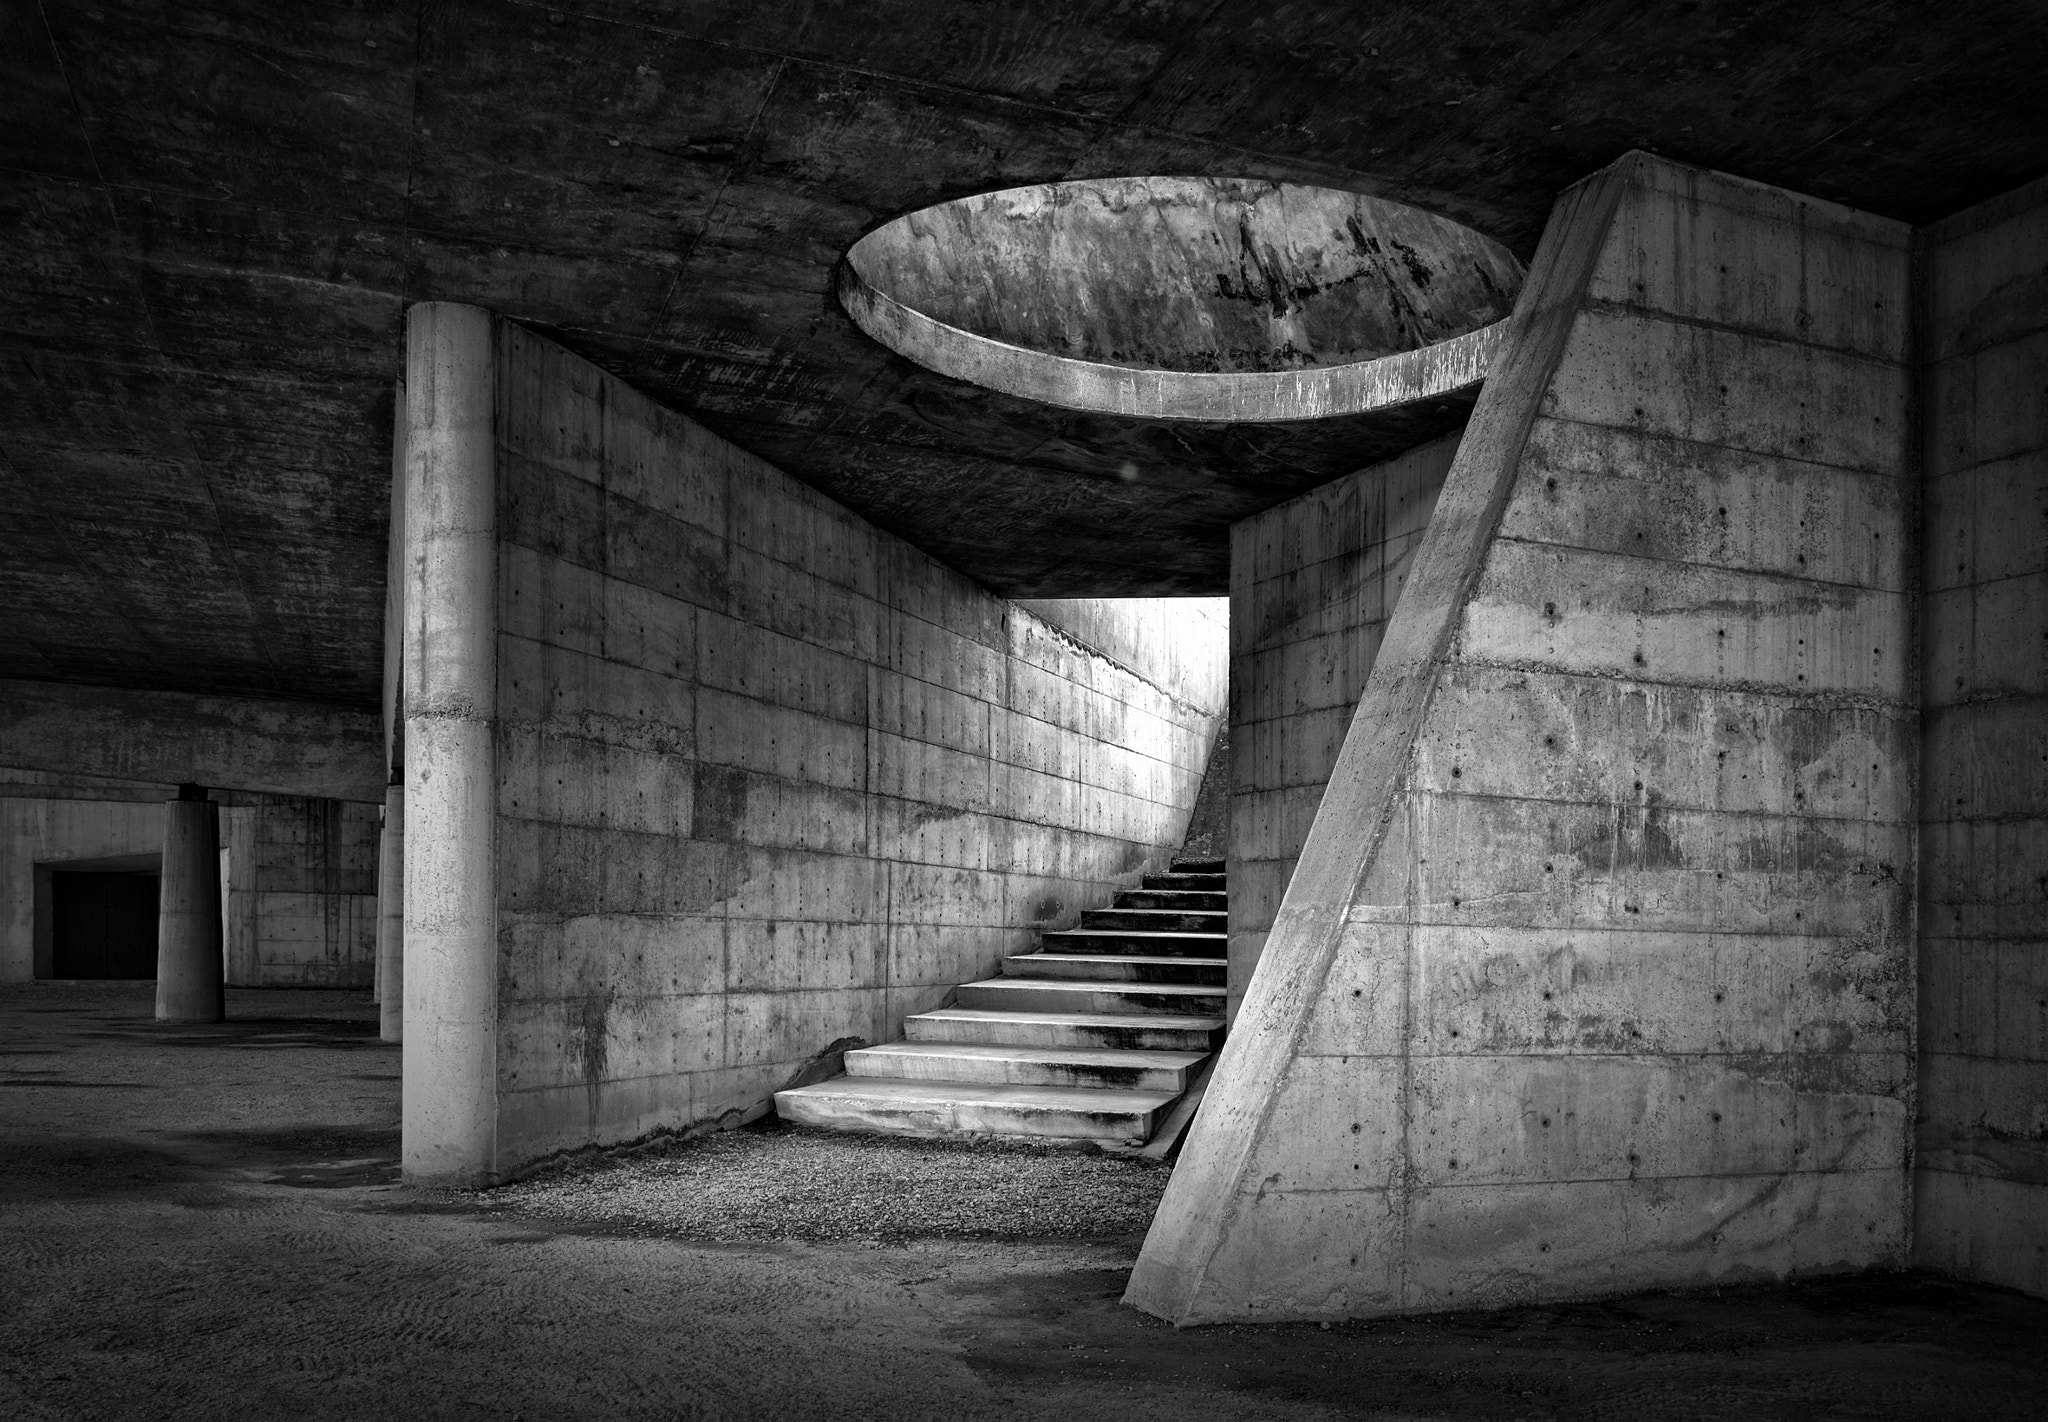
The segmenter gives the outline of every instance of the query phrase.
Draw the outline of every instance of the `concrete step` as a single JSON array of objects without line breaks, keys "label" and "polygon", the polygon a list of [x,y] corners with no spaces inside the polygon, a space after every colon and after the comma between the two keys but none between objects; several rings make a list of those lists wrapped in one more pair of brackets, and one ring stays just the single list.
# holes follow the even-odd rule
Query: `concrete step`
[{"label": "concrete step", "polygon": [[995,1011],[1046,1011],[1146,1015],[1151,1014],[1220,1016],[1225,1012],[1226,992],[1222,987],[1169,983],[1126,984],[1080,980],[1004,977],[959,985],[956,1006]]},{"label": "concrete step", "polygon": [[783,1119],[831,1129],[930,1137],[953,1137],[988,1134],[1076,1138],[1123,1142],[1147,1140],[1161,1111],[1170,1104],[1177,1092],[1084,1089],[969,1082],[936,1082],[905,1079],[841,1076],[830,1081],[775,1093],[776,1110]]},{"label": "concrete step", "polygon": [[1227,959],[1178,956],[1085,955],[1042,953],[1007,956],[1002,969],[1005,976],[1144,983],[1189,983],[1220,987],[1227,986]]},{"label": "concrete step", "polygon": [[1117,929],[1143,931],[1164,931],[1227,934],[1228,912],[1175,909],[1137,908],[1117,908],[1083,911],[1080,927],[1084,929]]},{"label": "concrete step", "polygon": [[1116,899],[1116,909],[1158,909],[1182,911],[1228,911],[1228,894],[1220,891],[1135,889],[1122,891]]},{"label": "concrete step", "polygon": [[1226,859],[1221,857],[1174,858],[1169,865],[1171,871],[1177,873],[1205,873],[1222,874],[1226,872]]},{"label": "concrete step", "polygon": [[1062,954],[1221,957],[1227,957],[1227,936],[1223,933],[1168,933],[1121,930],[1081,929],[1045,932],[1040,935],[1041,951]]},{"label": "concrete step", "polygon": [[1150,890],[1193,890],[1226,891],[1226,875],[1220,873],[1166,873],[1143,875],[1141,887]]},{"label": "concrete step", "polygon": [[1222,1015],[1146,1015],[1060,1011],[1008,1011],[954,1007],[912,1016],[905,1020],[905,1036],[912,1042],[1118,1049],[1122,1050],[1206,1052],[1215,1047],[1225,1024]]},{"label": "concrete step", "polygon": [[846,1053],[845,1064],[849,1076],[961,1082],[986,1082],[1112,1090],[1144,1090],[1177,1094],[1185,1089],[1190,1073],[1208,1054],[1201,1051],[1147,1051],[1092,1048],[948,1043],[898,1042]]}]

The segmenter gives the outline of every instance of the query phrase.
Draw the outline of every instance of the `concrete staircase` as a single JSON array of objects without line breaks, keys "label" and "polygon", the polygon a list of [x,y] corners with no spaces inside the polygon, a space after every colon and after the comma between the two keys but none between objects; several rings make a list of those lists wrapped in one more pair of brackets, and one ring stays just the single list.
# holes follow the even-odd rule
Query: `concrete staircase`
[{"label": "concrete staircase", "polygon": [[1111,909],[1086,911],[1079,928],[1042,933],[1038,952],[1007,957],[1000,977],[960,985],[954,1006],[906,1018],[906,1040],[848,1052],[842,1077],[776,1093],[776,1111],[784,1119],[836,1130],[934,1137],[985,1135],[1083,1139],[1122,1149],[1144,1148],[1166,1124],[1175,1134],[1192,1111],[1191,1086],[1203,1080],[1225,1024],[1227,900],[1223,860],[1175,860],[1171,873],[1145,876],[1142,889],[1124,891]]}]

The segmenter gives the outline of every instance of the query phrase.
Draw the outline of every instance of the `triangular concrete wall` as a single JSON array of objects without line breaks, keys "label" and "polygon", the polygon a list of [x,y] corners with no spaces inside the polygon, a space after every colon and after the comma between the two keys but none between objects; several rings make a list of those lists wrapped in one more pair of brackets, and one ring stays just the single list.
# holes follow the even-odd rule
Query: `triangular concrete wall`
[{"label": "triangular concrete wall", "polygon": [[1901,225],[1635,153],[1564,195],[1538,252],[1509,341],[1460,448],[1207,1099],[1135,1270],[1126,1301],[1174,1322],[1363,1316],[1902,1261],[1912,1077],[1913,704],[1910,673],[1907,232]]}]

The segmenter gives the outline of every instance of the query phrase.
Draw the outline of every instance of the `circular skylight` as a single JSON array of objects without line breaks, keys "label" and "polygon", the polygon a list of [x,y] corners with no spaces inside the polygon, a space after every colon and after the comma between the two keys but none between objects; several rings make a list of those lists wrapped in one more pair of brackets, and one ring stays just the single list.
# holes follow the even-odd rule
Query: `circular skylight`
[{"label": "circular skylight", "polygon": [[910,213],[865,236],[851,248],[839,274],[840,299],[858,324],[882,343],[927,367],[992,389],[1069,408],[1152,418],[1235,422],[1309,419],[1392,407],[1468,389],[1486,375],[1524,274],[1519,262],[1496,242],[1454,222],[1405,205],[1349,192],[1247,179],[1153,177],[1068,181],[976,195]]}]

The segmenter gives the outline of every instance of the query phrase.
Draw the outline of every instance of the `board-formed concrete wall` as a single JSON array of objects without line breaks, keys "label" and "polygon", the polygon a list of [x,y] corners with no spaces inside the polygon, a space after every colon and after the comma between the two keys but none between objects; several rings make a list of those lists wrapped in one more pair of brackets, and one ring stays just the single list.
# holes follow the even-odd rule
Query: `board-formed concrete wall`
[{"label": "board-formed concrete wall", "polygon": [[1912,1090],[1915,707],[1908,574],[1907,232],[1896,224],[1634,153],[1561,198],[1520,302],[1515,329],[1466,429],[1228,1045],[1131,1280],[1129,1302],[1176,1321],[1365,1315],[1904,1262]]},{"label": "board-formed concrete wall", "polygon": [[1920,233],[1924,562],[1922,576],[1923,727],[1920,990],[1922,1016],[1915,1258],[1945,1272],[2048,1294],[2048,181],[1975,208]]},{"label": "board-formed concrete wall", "polygon": [[[264,797],[256,807],[224,814],[223,837],[230,845],[231,879],[226,914],[231,922],[237,915],[240,895],[246,892],[252,965],[230,979],[253,986],[371,987],[374,964],[377,910],[376,877],[380,806],[308,797]],[[242,854],[249,871],[238,875],[231,865]]]},{"label": "board-formed concrete wall", "polygon": [[1234,1020],[1316,813],[1405,578],[1458,445],[1455,434],[1345,477],[1232,526],[1231,687],[1229,1009]]},{"label": "board-formed concrete wall", "polygon": [[549,342],[464,307],[415,307],[409,371],[406,944],[406,1162],[415,1178],[491,1177],[549,1152],[751,1114],[809,1061],[848,1038],[881,1040],[1050,926],[1069,924],[1178,845],[1222,711],[1228,644],[1211,608],[1134,623],[1105,607],[1047,608],[1075,631],[1006,602]]}]

